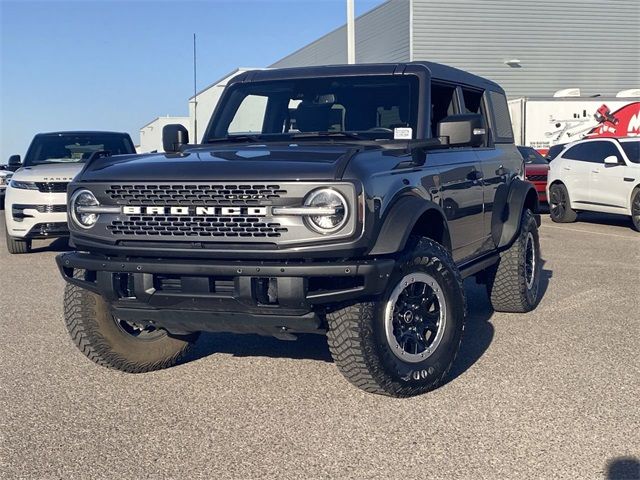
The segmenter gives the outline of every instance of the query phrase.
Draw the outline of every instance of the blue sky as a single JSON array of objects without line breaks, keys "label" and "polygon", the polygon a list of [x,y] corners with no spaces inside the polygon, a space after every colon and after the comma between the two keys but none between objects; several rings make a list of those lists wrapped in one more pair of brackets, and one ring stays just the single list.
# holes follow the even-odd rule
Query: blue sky
[{"label": "blue sky", "polygon": [[[345,0],[254,0],[166,1],[143,0],[133,1],[36,1],[0,0],[0,163],[4,163],[12,153],[24,154],[34,134],[43,131],[91,129],[127,131],[137,143],[140,127],[159,115],[188,115],[187,99],[193,92],[192,62],[192,35],[196,32],[198,39],[198,89],[202,88],[239,66],[266,66],[346,22]],[[355,0],[357,16],[380,4],[383,0]]]}]

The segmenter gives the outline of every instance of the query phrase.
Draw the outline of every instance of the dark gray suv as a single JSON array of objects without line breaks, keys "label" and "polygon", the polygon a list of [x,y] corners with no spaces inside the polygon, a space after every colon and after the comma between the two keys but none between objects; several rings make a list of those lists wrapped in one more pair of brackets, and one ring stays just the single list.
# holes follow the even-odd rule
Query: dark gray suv
[{"label": "dark gray suv", "polygon": [[68,188],[72,251],[56,258],[67,284],[65,296],[66,322],[74,342],[95,363],[129,372],[144,372],[173,365],[181,359],[201,331],[256,333],[293,341],[301,333],[326,333],[335,364],[350,382],[369,392],[406,397],[437,388],[446,376],[458,352],[463,336],[466,306],[462,280],[469,275],[486,284],[493,308],[502,312],[528,312],[538,303],[540,267],[538,199],[532,184],[524,181],[523,161],[514,144],[504,90],[488,80],[436,63],[410,63],[312,67],[244,72],[230,81],[211,119],[201,144],[188,144],[188,132],[180,125],[164,127],[165,154],[94,157]]}]

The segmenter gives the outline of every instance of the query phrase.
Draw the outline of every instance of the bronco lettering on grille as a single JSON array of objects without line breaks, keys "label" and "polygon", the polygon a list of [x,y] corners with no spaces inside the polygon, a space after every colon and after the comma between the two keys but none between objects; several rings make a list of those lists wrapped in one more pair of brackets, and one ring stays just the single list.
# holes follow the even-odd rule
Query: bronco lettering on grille
[{"label": "bronco lettering on grille", "polygon": [[200,206],[196,207],[188,206],[172,206],[170,207],[156,206],[143,207],[139,206],[122,206],[122,213],[128,215],[139,215],[143,214],[152,215],[219,215],[227,215],[231,216],[236,215],[263,216],[267,215],[267,207],[206,207]]}]

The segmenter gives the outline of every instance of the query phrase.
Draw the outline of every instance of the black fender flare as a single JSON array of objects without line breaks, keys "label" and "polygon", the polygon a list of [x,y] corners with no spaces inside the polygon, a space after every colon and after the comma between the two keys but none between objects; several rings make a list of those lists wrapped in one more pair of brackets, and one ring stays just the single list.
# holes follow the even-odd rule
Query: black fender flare
[{"label": "black fender flare", "polygon": [[382,226],[379,231],[376,241],[369,255],[379,255],[390,254],[402,251],[406,244],[413,229],[420,218],[429,211],[433,211],[442,218],[443,230],[443,240],[444,246],[450,250],[451,248],[450,236],[448,226],[444,212],[439,205],[431,201],[415,195],[408,194],[400,197],[390,206],[388,212],[385,216]]},{"label": "black fender flare", "polygon": [[528,199],[533,199],[534,204],[532,210],[536,217],[536,222],[540,227],[540,218],[538,214],[539,208],[539,202],[537,193],[534,187],[530,182],[524,181],[518,178],[514,178],[508,186],[505,184],[501,185],[496,192],[494,203],[494,213],[492,217],[491,231],[493,240],[498,248],[509,246],[518,234],[525,205]]}]

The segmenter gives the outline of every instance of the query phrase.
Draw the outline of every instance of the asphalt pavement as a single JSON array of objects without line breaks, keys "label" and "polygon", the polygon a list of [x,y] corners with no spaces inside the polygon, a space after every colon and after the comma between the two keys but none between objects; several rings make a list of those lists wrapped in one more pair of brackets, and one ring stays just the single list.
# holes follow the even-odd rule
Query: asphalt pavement
[{"label": "asphalt pavement", "polygon": [[9,255],[0,239],[0,478],[119,478],[198,478],[225,479],[310,478],[461,479],[640,478],[640,233],[632,231],[626,219],[588,214],[579,223],[559,225],[544,217],[541,236],[544,261],[542,301],[536,311],[523,315],[492,313],[483,288],[467,280],[470,317],[461,353],[446,384],[432,393],[409,399],[395,399],[363,393],[346,382],[332,363],[324,336],[306,336],[293,343],[255,336],[203,334],[188,361],[169,370],[133,375],[105,369],[88,361],[69,340],[62,318],[63,281],[57,271],[53,257],[67,246],[64,241],[37,241],[30,255]]}]

